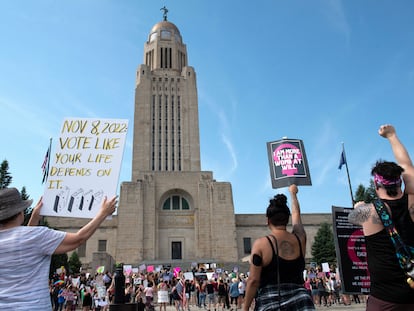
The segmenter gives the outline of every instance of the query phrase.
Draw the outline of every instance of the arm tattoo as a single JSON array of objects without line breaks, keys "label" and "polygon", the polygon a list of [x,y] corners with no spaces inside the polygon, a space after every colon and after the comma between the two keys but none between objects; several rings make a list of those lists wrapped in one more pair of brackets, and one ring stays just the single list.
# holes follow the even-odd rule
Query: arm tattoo
[{"label": "arm tattoo", "polygon": [[302,236],[303,235],[307,236],[306,235],[306,231],[305,233],[304,227],[301,223],[300,225],[293,225],[292,232],[296,233],[297,234]]},{"label": "arm tattoo", "polygon": [[354,209],[354,210],[350,212],[348,216],[348,220],[349,222],[357,225],[361,225],[368,220],[371,215],[371,210],[369,205],[364,205],[362,206]]}]

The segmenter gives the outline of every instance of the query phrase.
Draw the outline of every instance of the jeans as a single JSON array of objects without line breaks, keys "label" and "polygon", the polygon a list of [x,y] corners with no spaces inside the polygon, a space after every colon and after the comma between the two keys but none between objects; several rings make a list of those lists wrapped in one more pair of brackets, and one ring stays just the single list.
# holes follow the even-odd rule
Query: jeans
[{"label": "jeans", "polygon": [[205,293],[201,293],[200,291],[199,296],[199,304],[200,306],[204,306],[205,304],[206,299],[206,295]]}]

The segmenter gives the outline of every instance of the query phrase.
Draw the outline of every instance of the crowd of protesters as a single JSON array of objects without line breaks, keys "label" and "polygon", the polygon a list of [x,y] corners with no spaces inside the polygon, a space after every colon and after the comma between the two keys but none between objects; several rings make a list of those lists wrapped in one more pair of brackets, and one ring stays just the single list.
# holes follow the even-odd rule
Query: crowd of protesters
[{"label": "crowd of protesters", "polygon": [[[211,311],[237,310],[242,308],[244,293],[248,276],[243,273],[229,272],[214,272],[201,269],[194,269],[190,272],[185,272],[174,273],[169,267],[155,272],[142,272],[126,274],[124,302],[137,304],[140,311],[166,311],[166,305],[175,306],[176,311],[191,311],[194,307]],[[83,273],[77,276],[68,276],[63,273],[54,275],[50,282],[50,293],[54,311],[69,311],[74,310],[91,311],[102,311],[109,310],[109,304],[114,303],[115,287],[115,276],[108,271],[104,273],[87,274]],[[352,303],[365,303],[365,295],[345,295],[341,293],[341,283],[334,273],[321,272],[319,268],[309,268],[304,286],[312,297],[315,306],[329,306],[337,304],[348,305]]]},{"label": "crowd of protesters", "polygon": [[[243,301],[246,278],[243,273],[212,273],[203,269],[194,269],[190,272],[183,272],[175,273],[168,269],[162,269],[157,272],[140,272],[125,276],[125,288],[124,303],[137,303],[142,310],[151,311],[157,309],[166,311],[166,305],[175,306],[177,311],[188,311],[192,308],[196,307],[208,310],[222,311],[226,309],[240,309]],[[50,282],[50,291],[53,310],[78,310],[77,308],[84,310],[109,310],[109,304],[114,303],[115,289],[115,276],[108,272],[93,275],[83,273],[78,276],[67,276],[63,273],[54,275]]]},{"label": "crowd of protesters", "polygon": [[352,302],[357,304],[360,303],[365,303],[365,295],[353,295],[343,294],[341,288],[341,281],[339,277],[333,272],[322,272],[320,268],[317,267],[316,269],[310,268],[306,278],[304,286],[312,297],[315,306],[329,306],[337,304],[350,305]]}]

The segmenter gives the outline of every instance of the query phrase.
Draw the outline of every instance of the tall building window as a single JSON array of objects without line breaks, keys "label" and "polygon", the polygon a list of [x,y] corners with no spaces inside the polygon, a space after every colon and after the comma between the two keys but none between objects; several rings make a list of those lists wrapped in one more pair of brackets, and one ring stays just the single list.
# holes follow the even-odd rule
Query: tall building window
[{"label": "tall building window", "polygon": [[106,252],[107,248],[107,240],[98,240],[98,252]]},{"label": "tall building window", "polygon": [[177,96],[177,137],[178,143],[177,147],[178,153],[178,171],[181,171],[181,130],[181,105],[180,96]]},{"label": "tall building window", "polygon": [[168,171],[168,163],[169,159],[168,154],[168,139],[169,135],[168,130],[168,95],[165,95],[165,114],[164,112],[165,118],[165,170]]},{"label": "tall building window", "polygon": [[175,169],[175,162],[174,164],[175,158],[175,147],[174,142],[175,132],[174,121],[175,123],[174,116],[174,95],[172,95],[171,98],[171,167],[172,171],[176,170]]},{"label": "tall building window", "polygon": [[156,107],[156,97],[157,96],[153,95],[152,100],[152,131],[151,135],[152,151],[151,165],[153,172],[155,169],[155,129],[156,115],[155,111]]},{"label": "tall building window", "polygon": [[85,257],[86,255],[86,242],[82,244],[77,248],[77,253],[79,257]]},{"label": "tall building window", "polygon": [[251,252],[251,238],[249,237],[244,237],[243,239],[244,253],[246,254],[250,254]]},{"label": "tall building window", "polygon": [[161,127],[162,121],[162,95],[159,95],[158,112],[158,121],[159,119],[158,133],[159,137],[158,138],[158,170],[161,171],[162,169],[162,156],[161,152],[162,146],[162,125]]}]

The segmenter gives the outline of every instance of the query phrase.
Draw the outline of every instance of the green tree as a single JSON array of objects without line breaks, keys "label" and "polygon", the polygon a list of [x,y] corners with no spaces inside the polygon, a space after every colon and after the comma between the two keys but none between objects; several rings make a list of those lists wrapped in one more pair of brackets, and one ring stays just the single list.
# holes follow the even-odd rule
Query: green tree
[{"label": "green tree", "polygon": [[336,254],[334,241],[332,228],[330,224],[326,223],[322,223],[315,237],[312,245],[311,252],[313,259],[316,263],[320,265],[322,263],[326,262],[330,265],[336,265]]},{"label": "green tree", "polygon": [[74,251],[71,255],[68,262],[69,270],[72,273],[79,273],[82,266],[82,264],[76,251]]},{"label": "green tree", "polygon": [[359,184],[359,185],[355,193],[355,200],[356,202],[363,201],[364,201],[365,196],[365,192],[366,190],[363,184]]},{"label": "green tree", "polygon": [[27,191],[25,186],[23,186],[20,192],[21,194],[22,201],[23,200],[28,200],[30,196],[30,195],[27,194]]},{"label": "green tree", "polygon": [[361,201],[365,201],[363,202],[369,203],[376,199],[376,194],[374,181],[371,178],[370,180],[370,185],[366,188],[364,185],[360,184],[356,190],[355,199],[356,202]]},{"label": "green tree", "polygon": [[366,190],[366,195],[365,202],[369,203],[377,199],[376,189],[375,184],[373,180],[374,179],[370,179],[370,184],[368,188]]},{"label": "green tree", "polygon": [[7,160],[3,160],[0,167],[0,189],[6,188],[10,185],[12,181],[12,177],[9,171],[9,165]]},{"label": "green tree", "polygon": [[[24,213],[24,220],[23,225],[27,225],[28,222],[31,216],[31,215],[33,208],[34,207],[30,207],[26,209]],[[22,200],[27,200],[31,197],[27,194],[26,188],[27,187],[23,186],[20,192]]]}]

